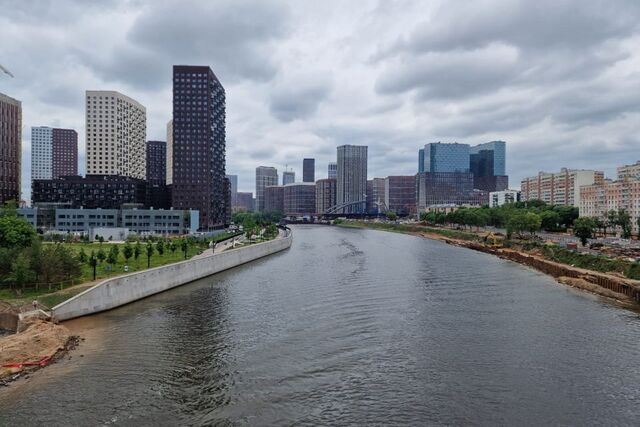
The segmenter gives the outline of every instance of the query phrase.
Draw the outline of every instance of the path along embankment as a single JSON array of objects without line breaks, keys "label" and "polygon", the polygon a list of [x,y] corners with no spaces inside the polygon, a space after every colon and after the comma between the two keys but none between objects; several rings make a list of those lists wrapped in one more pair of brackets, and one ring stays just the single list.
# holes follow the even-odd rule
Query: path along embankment
[{"label": "path along embankment", "polygon": [[284,250],[291,246],[292,234],[290,230],[286,235],[282,233],[279,237],[273,240],[226,251],[212,255],[163,266],[105,280],[56,306],[52,310],[53,318],[58,321],[62,321],[115,308],[149,296],[211,275]]},{"label": "path along embankment", "polygon": [[498,248],[478,242],[450,238],[427,232],[416,232],[412,234],[483,252],[488,253],[531,267],[555,278],[562,283],[594,293],[622,301],[640,304],[640,281],[628,279],[612,274],[598,272],[579,268],[545,259],[539,256],[508,248]]}]

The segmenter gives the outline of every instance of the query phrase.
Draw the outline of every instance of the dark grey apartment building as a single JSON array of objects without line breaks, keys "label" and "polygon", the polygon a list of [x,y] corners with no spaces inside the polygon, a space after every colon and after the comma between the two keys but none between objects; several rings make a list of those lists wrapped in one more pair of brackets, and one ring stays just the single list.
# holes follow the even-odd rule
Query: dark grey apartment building
[{"label": "dark grey apartment building", "polygon": [[20,198],[21,174],[21,143],[22,117],[21,102],[0,93],[0,204],[11,200],[19,202]]},{"label": "dark grey apartment building", "polygon": [[200,213],[200,228],[205,229],[222,227],[230,222],[230,186],[226,177],[226,107],[225,90],[209,66],[199,66],[175,65],[173,69],[173,105],[172,148],[173,174],[172,205],[177,209],[197,209]]},{"label": "dark grey apartment building", "polygon": [[315,159],[311,158],[307,158],[303,159],[303,182],[315,182]]}]

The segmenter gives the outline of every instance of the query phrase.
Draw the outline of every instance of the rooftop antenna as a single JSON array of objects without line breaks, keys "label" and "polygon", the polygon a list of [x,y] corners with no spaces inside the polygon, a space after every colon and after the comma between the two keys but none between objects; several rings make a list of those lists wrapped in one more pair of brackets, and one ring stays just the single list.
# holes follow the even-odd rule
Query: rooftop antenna
[{"label": "rooftop antenna", "polygon": [[14,78],[14,76],[10,71],[0,64],[0,71],[1,71],[13,78]]}]

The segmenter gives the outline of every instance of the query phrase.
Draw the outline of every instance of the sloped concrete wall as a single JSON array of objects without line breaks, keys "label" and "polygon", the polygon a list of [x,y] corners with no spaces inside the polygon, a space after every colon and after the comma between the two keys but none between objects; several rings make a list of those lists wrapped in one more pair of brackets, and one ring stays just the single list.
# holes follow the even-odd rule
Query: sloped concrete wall
[{"label": "sloped concrete wall", "polygon": [[287,236],[270,241],[227,251],[207,257],[180,262],[106,280],[60,304],[52,309],[53,317],[60,321],[66,320],[111,309],[149,296],[208,276],[278,252],[291,247],[292,233]]}]

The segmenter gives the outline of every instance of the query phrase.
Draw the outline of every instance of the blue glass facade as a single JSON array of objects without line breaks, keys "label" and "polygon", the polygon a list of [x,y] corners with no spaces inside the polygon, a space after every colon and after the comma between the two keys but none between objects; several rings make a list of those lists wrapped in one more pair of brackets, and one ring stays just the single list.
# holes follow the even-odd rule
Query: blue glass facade
[{"label": "blue glass facade", "polygon": [[423,162],[424,172],[469,172],[470,168],[470,145],[457,143],[445,144],[438,142],[425,145]]},{"label": "blue glass facade", "polygon": [[420,173],[424,172],[424,154],[425,152],[424,147],[423,149],[419,149],[419,162],[418,172]]},{"label": "blue glass facade", "polygon": [[502,176],[506,175],[506,143],[503,141],[493,141],[486,143],[477,145],[477,146],[470,147],[470,152],[471,170],[475,176]]}]

